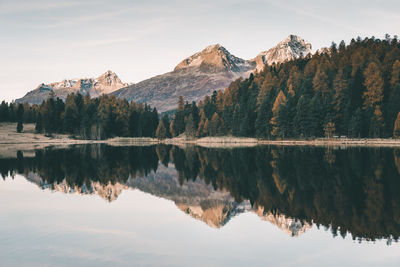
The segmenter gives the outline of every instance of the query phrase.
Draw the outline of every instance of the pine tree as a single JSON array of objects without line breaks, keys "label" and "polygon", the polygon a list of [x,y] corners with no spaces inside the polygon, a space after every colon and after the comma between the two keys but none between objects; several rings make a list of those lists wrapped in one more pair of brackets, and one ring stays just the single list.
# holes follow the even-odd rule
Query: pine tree
[{"label": "pine tree", "polygon": [[377,137],[381,137],[381,130],[383,129],[384,125],[384,121],[381,109],[380,110],[380,106],[376,106],[373,114],[371,119],[370,130],[370,136]]},{"label": "pine tree", "polygon": [[24,108],[22,104],[20,104],[18,105],[17,114],[17,132],[20,133],[22,132],[23,128],[23,122]]},{"label": "pine tree", "polygon": [[203,136],[206,136],[210,134],[210,127],[209,123],[210,124],[208,119],[205,120],[207,121],[205,121],[202,133]]},{"label": "pine tree", "polygon": [[198,137],[202,137],[204,134],[204,132],[203,132],[206,120],[206,118],[203,111],[201,109],[200,114],[200,118],[198,126],[196,133],[197,138]]},{"label": "pine tree", "polygon": [[397,116],[396,120],[394,124],[394,129],[393,136],[396,138],[400,138],[400,111]]},{"label": "pine tree", "polygon": [[270,105],[268,97],[265,97],[262,102],[260,107],[257,113],[257,116],[255,124],[256,132],[256,136],[261,138],[265,138],[269,137],[271,132],[270,121],[272,117],[271,105]]},{"label": "pine tree", "polygon": [[[307,117],[309,121],[307,126],[306,124],[305,127],[305,132],[307,136],[319,137],[323,135],[323,131],[324,117],[326,116],[323,103],[322,96],[319,94],[315,94],[309,103],[308,115]],[[328,120],[329,122],[329,117]]]},{"label": "pine tree", "polygon": [[296,108],[295,123],[295,127],[296,135],[299,137],[307,137],[310,123],[309,112],[309,103],[308,99],[304,96],[301,96],[298,101]]},{"label": "pine tree", "polygon": [[187,137],[191,137],[191,138],[195,136],[196,134],[196,129],[193,117],[193,114],[190,114],[185,120],[185,133]]},{"label": "pine tree", "polygon": [[[393,127],[397,115],[400,110],[400,104],[399,106],[400,100],[400,61],[398,60],[397,59],[393,65],[390,83],[390,93],[388,101],[386,108],[387,124],[388,127]],[[388,128],[389,133],[393,132],[393,128]]]},{"label": "pine tree", "polygon": [[37,133],[41,133],[42,131],[42,117],[40,112],[38,112],[36,120],[35,128],[35,132]]},{"label": "pine tree", "polygon": [[361,137],[361,136],[363,129],[363,119],[362,112],[361,108],[358,108],[352,117],[350,123],[349,122],[349,127],[350,133],[352,137],[357,137],[357,138]]},{"label": "pine tree", "polygon": [[170,132],[170,120],[168,115],[166,114],[164,114],[161,119],[162,120],[164,125],[166,129],[166,134],[167,138],[171,138],[172,136]]},{"label": "pine tree", "polygon": [[156,130],[155,137],[158,139],[163,140],[161,139],[166,139],[167,137],[167,131],[163,120],[160,120],[160,121]]},{"label": "pine tree", "polygon": [[4,122],[9,121],[9,111],[8,104],[4,101],[3,100],[0,106],[0,122]]},{"label": "pine tree", "polygon": [[239,136],[240,129],[241,115],[240,108],[238,104],[236,104],[234,109],[232,121],[232,135],[235,136]]},{"label": "pine tree", "polygon": [[313,85],[314,91],[320,94],[321,94],[322,98],[326,98],[329,92],[329,82],[328,84],[329,78],[324,67],[320,66],[315,74],[313,81]]},{"label": "pine tree", "polygon": [[349,101],[349,86],[348,81],[343,69],[340,69],[337,74],[334,81],[334,86],[333,107],[335,113],[334,120],[339,134],[347,134],[347,122],[345,121],[346,117],[346,109],[348,105]]},{"label": "pine tree", "polygon": [[177,111],[179,112],[184,110],[185,103],[184,102],[183,96],[179,96]]}]

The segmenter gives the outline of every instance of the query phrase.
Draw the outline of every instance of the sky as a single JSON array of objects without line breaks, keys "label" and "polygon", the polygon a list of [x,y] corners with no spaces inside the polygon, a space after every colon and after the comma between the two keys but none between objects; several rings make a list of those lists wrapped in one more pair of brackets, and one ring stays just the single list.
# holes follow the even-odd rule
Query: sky
[{"label": "sky", "polygon": [[322,0],[299,1],[281,0],[256,0],[250,1],[228,0],[171,0],[167,1],[159,0],[115,0],[111,1],[99,0],[0,0],[0,100],[11,101],[22,96],[42,83],[49,83],[73,78],[96,77],[108,70],[116,72],[123,82],[137,82],[172,70],[180,61],[211,44],[219,43],[234,55],[246,59],[254,58],[259,52],[267,50],[291,34],[299,35],[313,45],[313,49],[329,46],[333,41],[337,43],[343,40],[347,43],[358,36],[383,38],[385,34],[400,35],[400,2],[396,0],[345,0],[328,1]]}]

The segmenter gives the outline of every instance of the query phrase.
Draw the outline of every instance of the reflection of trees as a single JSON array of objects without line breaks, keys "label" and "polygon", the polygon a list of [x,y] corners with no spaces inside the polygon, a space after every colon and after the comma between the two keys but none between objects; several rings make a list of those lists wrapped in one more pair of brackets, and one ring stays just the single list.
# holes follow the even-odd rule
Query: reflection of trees
[{"label": "reflection of trees", "polygon": [[36,173],[48,183],[59,183],[65,180],[71,186],[82,186],[94,180],[105,185],[126,182],[129,177],[144,176],[157,169],[159,161],[166,166],[171,160],[175,165],[181,184],[199,178],[212,185],[215,189],[226,190],[239,202],[249,200],[254,207],[267,212],[278,213],[322,226],[329,227],[334,235],[345,236],[348,231],[356,238],[376,239],[394,237],[395,241],[400,235],[400,175],[398,171],[399,153],[390,149],[357,148],[344,150],[326,150],[322,148],[289,147],[277,148],[265,147],[226,149],[212,149],[196,147],[181,148],[163,145],[144,147],[113,147],[102,145],[79,146],[69,149],[52,149],[38,150],[33,158],[24,157],[20,152],[15,159],[0,159],[0,173],[4,178],[9,173]]},{"label": "reflection of trees", "polygon": [[81,146],[70,149],[54,149],[36,150],[34,158],[25,158],[19,155],[16,159],[0,159],[0,168],[1,174],[5,177],[8,172],[14,173],[16,172],[26,174],[33,172],[39,175],[45,181],[49,183],[60,183],[65,180],[69,186],[78,186],[87,185],[92,181],[99,182],[105,185],[126,182],[130,175],[133,177],[140,176],[145,176],[152,171],[156,171],[158,166],[158,158],[155,152],[155,146],[145,147],[124,147],[124,148],[99,145],[93,145],[89,146]]},{"label": "reflection of trees", "polygon": [[[391,149],[364,149],[332,150],[328,152],[324,149],[314,148],[243,148],[230,150],[218,149],[190,148],[197,152],[199,160],[198,174],[189,171],[196,170],[189,166],[196,166],[191,160],[185,157],[186,153],[178,148],[173,148],[176,155],[180,155],[180,158],[172,157],[181,178],[189,180],[197,176],[216,188],[229,190],[232,196],[238,201],[249,199],[252,205],[261,207],[266,211],[280,213],[330,228],[333,234],[345,236],[347,232],[351,232],[354,238],[364,238],[368,239],[389,238],[392,234],[395,239],[400,235],[399,215],[400,197],[400,177],[398,173]],[[326,160],[328,153],[331,160]]]}]

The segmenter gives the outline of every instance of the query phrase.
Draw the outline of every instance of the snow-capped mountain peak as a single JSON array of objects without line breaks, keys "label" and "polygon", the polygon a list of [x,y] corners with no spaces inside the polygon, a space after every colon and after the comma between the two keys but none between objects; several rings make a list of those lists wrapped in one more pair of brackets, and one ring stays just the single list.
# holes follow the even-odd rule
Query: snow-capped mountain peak
[{"label": "snow-capped mountain peak", "polygon": [[195,67],[199,68],[201,71],[206,72],[224,71],[241,72],[245,69],[250,69],[251,67],[246,60],[244,60],[233,55],[224,47],[219,44],[216,44],[208,46],[200,52],[196,53],[180,62],[175,68],[174,71]]},{"label": "snow-capped mountain peak", "polygon": [[270,65],[276,63],[282,63],[286,61],[294,60],[299,58],[304,57],[312,53],[312,45],[306,41],[302,38],[296,35],[289,35],[287,38],[280,42],[274,47],[266,51],[262,52],[250,61],[255,62],[257,71],[261,71],[266,65]]},{"label": "snow-capped mountain peak", "polygon": [[59,82],[55,82],[48,84],[41,83],[36,89],[29,92],[26,96],[16,101],[20,103],[27,102],[36,104],[40,104],[44,100],[48,98],[51,92],[53,92],[55,96],[61,99],[65,99],[68,94],[73,93],[80,93],[84,95],[89,93],[91,97],[97,97],[103,94],[109,94],[128,85],[127,83],[123,83],[117,75],[109,70],[96,78],[67,79],[65,79]]}]

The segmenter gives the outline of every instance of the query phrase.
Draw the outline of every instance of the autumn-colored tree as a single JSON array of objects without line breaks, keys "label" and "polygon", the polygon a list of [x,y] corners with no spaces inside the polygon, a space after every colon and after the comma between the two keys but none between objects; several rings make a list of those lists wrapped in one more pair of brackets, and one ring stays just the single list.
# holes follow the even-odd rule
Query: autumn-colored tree
[{"label": "autumn-colored tree", "polygon": [[294,96],[295,94],[295,88],[298,87],[299,87],[300,77],[299,70],[297,66],[293,66],[290,71],[288,81],[287,80],[288,94],[291,94],[289,95]]},{"label": "autumn-colored tree", "polygon": [[209,123],[210,124],[208,119],[206,119],[204,125],[202,132],[203,135],[209,135],[210,133],[209,129],[210,127]]},{"label": "autumn-colored tree", "polygon": [[319,67],[317,70],[313,79],[313,87],[315,92],[320,93],[323,98],[324,98],[328,95],[329,91],[329,78],[324,67]]},{"label": "autumn-colored tree", "polygon": [[381,135],[382,128],[384,127],[384,121],[382,112],[380,108],[380,106],[376,106],[373,113],[371,120],[370,127],[370,136],[375,137],[380,137]]},{"label": "autumn-colored tree", "polygon": [[381,72],[376,62],[370,62],[364,72],[365,81],[364,83],[366,90],[363,95],[364,103],[363,107],[365,109],[369,107],[375,109],[375,106],[380,105],[383,99],[383,91],[384,83]]},{"label": "autumn-colored tree", "polygon": [[393,65],[392,68],[392,70],[390,84],[393,88],[396,84],[400,83],[400,60],[396,60]]},{"label": "autumn-colored tree", "polygon": [[183,111],[184,109],[184,105],[185,105],[184,101],[183,96],[179,96],[178,105],[177,110],[179,111]]},{"label": "autumn-colored tree", "polygon": [[156,130],[155,137],[158,139],[163,140],[161,139],[166,139],[167,137],[167,131],[163,120],[160,120],[158,126]]},{"label": "autumn-colored tree", "polygon": [[272,127],[271,135],[273,136],[277,136],[278,129],[277,126],[277,120],[279,112],[281,105],[285,105],[287,100],[285,94],[281,91],[280,91],[274,102],[272,109],[273,116],[272,117],[270,123]]},{"label": "autumn-colored tree", "polygon": [[326,137],[328,138],[332,138],[336,130],[335,124],[332,122],[328,122],[325,126],[324,130],[325,134]]},{"label": "autumn-colored tree", "polygon": [[219,113],[214,113],[211,120],[210,135],[215,136],[219,134],[220,133],[220,129],[221,125],[220,118],[218,114]]}]

